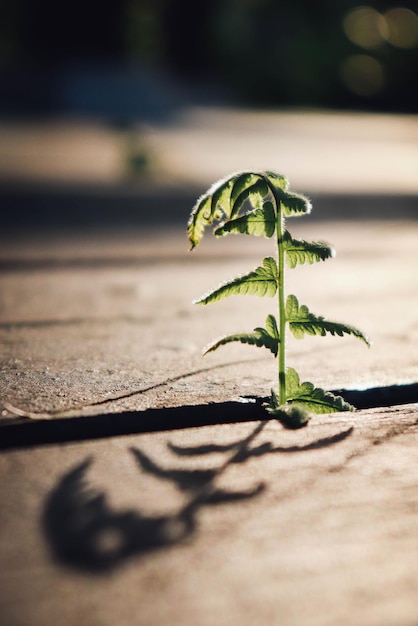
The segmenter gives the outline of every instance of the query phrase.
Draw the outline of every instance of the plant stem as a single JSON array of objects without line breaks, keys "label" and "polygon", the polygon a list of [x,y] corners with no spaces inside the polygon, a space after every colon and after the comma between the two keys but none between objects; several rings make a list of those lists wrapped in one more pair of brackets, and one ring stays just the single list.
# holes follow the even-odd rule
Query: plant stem
[{"label": "plant stem", "polygon": [[284,222],[280,200],[276,196],[277,227],[278,265],[278,300],[279,322],[279,343],[278,366],[278,392],[280,405],[286,404],[286,377],[285,354],[285,332],[286,328],[285,307],[284,280],[284,249],[283,245],[284,229]]}]

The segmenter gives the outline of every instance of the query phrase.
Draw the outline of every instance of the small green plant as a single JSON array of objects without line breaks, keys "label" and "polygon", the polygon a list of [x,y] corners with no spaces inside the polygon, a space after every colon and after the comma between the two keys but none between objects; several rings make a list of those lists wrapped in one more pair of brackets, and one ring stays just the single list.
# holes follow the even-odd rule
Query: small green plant
[{"label": "small green plant", "polygon": [[326,243],[294,239],[285,228],[285,219],[305,215],[311,212],[311,205],[308,199],[302,195],[289,191],[286,177],[271,171],[256,172],[244,171],[229,176],[215,183],[195,204],[188,223],[188,233],[191,249],[195,248],[203,236],[206,227],[215,224],[214,235],[217,237],[232,233],[260,236],[271,238],[275,235],[277,246],[276,257],[269,256],[263,259],[262,264],[249,273],[228,281],[196,300],[196,304],[210,304],[233,294],[277,297],[277,315],[268,315],[264,327],[258,327],[249,333],[240,333],[222,337],[206,348],[204,354],[215,350],[220,346],[233,342],[238,342],[266,348],[278,359],[278,379],[277,390],[272,389],[266,410],[289,427],[297,428],[306,424],[310,413],[325,413],[351,410],[355,409],[341,397],[316,387],[310,382],[300,383],[299,374],[292,368],[286,368],[286,328],[298,339],[306,335],[351,335],[370,345],[363,333],[352,326],[327,320],[310,312],[307,306],[300,305],[295,295],[285,296],[285,264],[292,268],[300,264],[317,262],[334,256],[334,250]]}]

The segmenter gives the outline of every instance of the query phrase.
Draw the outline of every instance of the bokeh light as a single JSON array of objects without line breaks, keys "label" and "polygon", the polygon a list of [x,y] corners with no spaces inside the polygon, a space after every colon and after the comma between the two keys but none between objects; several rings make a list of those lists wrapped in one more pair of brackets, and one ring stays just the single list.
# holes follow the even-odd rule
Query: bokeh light
[{"label": "bokeh light", "polygon": [[347,14],[343,21],[344,30],[349,40],[356,45],[366,49],[373,49],[381,46],[384,42],[387,35],[387,28],[385,18],[375,9],[368,6],[359,6]]},{"label": "bokeh light", "polygon": [[387,41],[394,46],[399,48],[408,49],[415,48],[418,44],[418,16],[410,9],[401,7],[391,9],[383,15],[386,25],[384,36]]},{"label": "bokeh light", "polygon": [[367,97],[374,96],[384,88],[385,80],[384,68],[380,62],[372,56],[363,54],[356,54],[348,57],[343,64],[341,70],[341,74],[343,82],[350,91],[360,96]]},{"label": "bokeh light", "polygon": [[374,8],[369,6],[358,6],[348,13],[343,20],[343,27],[346,35],[353,44],[368,50],[376,49],[387,43],[399,48],[410,49],[418,46],[418,16],[410,9],[403,7],[392,8],[382,14]]},{"label": "bokeh light", "polygon": [[340,67],[340,76],[345,87],[351,94],[364,98],[372,98],[386,94],[393,93],[394,85],[400,85],[399,77],[403,76],[407,53],[414,48],[418,47],[418,16],[411,9],[404,7],[393,7],[382,13],[373,7],[362,5],[354,8],[347,13],[342,21],[342,27],[350,43],[362,49],[364,54],[352,54],[343,60]]}]

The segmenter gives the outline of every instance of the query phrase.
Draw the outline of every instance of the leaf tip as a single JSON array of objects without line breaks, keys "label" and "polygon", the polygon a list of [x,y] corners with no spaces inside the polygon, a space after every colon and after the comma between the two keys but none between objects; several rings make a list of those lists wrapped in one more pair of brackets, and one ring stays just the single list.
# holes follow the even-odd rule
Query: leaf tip
[{"label": "leaf tip", "polygon": [[192,304],[195,305],[202,305],[206,304],[204,295],[201,297],[196,299],[192,301]]}]

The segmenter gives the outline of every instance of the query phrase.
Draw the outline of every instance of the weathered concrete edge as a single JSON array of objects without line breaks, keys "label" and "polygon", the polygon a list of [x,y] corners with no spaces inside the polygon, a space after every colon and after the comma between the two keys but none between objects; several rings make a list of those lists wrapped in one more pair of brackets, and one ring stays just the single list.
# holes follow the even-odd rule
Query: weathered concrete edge
[{"label": "weathered concrete edge", "polygon": [[[199,405],[189,405],[177,407],[151,408],[143,411],[107,412],[87,416],[57,417],[49,419],[28,420],[9,423],[0,428],[0,450],[37,446],[152,432],[168,431],[213,425],[249,422],[269,419],[263,406],[263,399],[243,399],[240,401],[232,401]],[[328,420],[332,422],[341,419],[346,423],[349,418],[357,424],[361,424],[372,416],[386,415],[390,409],[399,412],[401,405],[404,412],[415,412],[418,400],[418,384],[388,388],[380,388],[363,392],[339,390],[346,400],[357,402],[358,410],[353,412],[314,416],[312,424]]]}]

